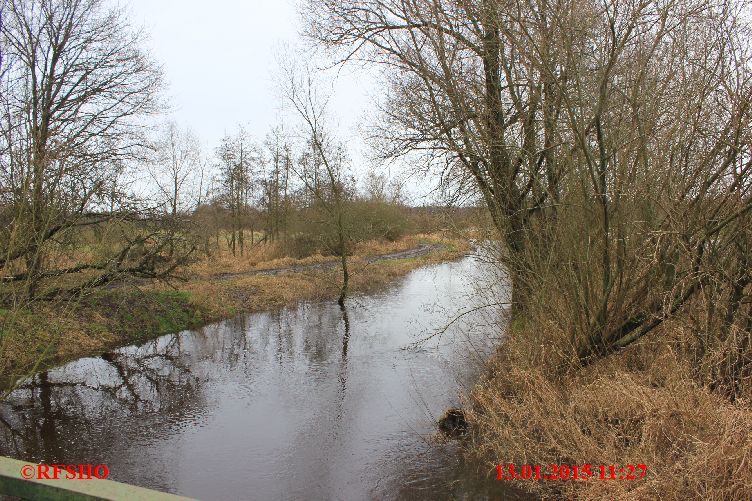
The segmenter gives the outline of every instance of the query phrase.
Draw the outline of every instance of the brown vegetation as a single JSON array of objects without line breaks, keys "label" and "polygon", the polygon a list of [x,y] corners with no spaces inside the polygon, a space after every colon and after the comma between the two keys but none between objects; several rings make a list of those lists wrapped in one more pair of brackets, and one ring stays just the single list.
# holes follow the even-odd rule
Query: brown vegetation
[{"label": "brown vegetation", "polygon": [[665,324],[655,334],[661,338],[647,338],[618,355],[597,362],[584,370],[573,372],[562,368],[562,354],[556,346],[567,340],[557,323],[550,321],[536,325],[534,320],[510,330],[505,342],[489,365],[487,378],[474,388],[467,407],[472,433],[467,452],[486,466],[489,475],[496,475],[495,464],[572,464],[612,465],[643,464],[649,466],[646,478],[640,481],[568,481],[516,482],[521,488],[530,489],[547,499],[685,500],[689,499],[728,500],[747,500],[752,490],[752,412],[750,408],[751,384],[745,384],[745,398],[734,403],[713,392],[692,376],[695,368],[685,356],[686,347],[693,342],[691,333],[675,325]]}]

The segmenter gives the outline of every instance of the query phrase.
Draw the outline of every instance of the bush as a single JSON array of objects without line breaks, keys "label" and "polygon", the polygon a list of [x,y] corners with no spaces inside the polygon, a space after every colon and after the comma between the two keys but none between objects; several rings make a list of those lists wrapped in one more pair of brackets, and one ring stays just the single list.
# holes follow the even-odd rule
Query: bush
[{"label": "bush", "polygon": [[352,200],[347,202],[344,208],[343,221],[345,226],[346,244],[344,250],[340,244],[337,225],[332,220],[332,216],[320,208],[308,209],[300,214],[300,218],[291,224],[290,233],[282,252],[291,257],[302,258],[318,253],[325,255],[335,255],[339,256],[343,253],[352,254],[355,246],[359,243],[370,240],[386,240],[392,242],[399,240],[409,232],[412,226],[407,218],[405,209],[400,206],[379,201],[359,200]]},{"label": "bush", "polygon": [[348,233],[353,241],[358,242],[381,239],[392,241],[398,240],[411,230],[410,224],[403,208],[397,205],[379,201],[365,201],[357,200],[349,203],[347,208],[348,214]]},{"label": "bush", "polygon": [[313,234],[300,232],[292,235],[286,240],[283,248],[283,252],[286,256],[293,257],[298,259],[310,256],[321,251],[321,241]]}]

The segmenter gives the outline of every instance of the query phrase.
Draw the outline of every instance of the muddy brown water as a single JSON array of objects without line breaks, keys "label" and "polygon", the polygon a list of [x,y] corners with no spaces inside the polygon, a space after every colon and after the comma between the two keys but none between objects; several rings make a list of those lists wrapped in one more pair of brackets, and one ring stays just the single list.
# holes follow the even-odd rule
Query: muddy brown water
[{"label": "muddy brown water", "polygon": [[[419,269],[380,293],[351,298],[344,314],[334,302],[304,303],[277,311],[244,315],[196,330],[169,335],[138,345],[125,347],[96,358],[84,358],[36,376],[0,403],[0,454],[31,462],[107,464],[111,479],[206,500],[288,499],[523,499],[492,478],[494,471],[462,463],[453,442],[443,441],[436,433],[435,420],[474,383],[484,360],[497,341],[504,312],[500,307],[479,307],[490,301],[475,294],[477,286],[488,291],[496,283],[489,266],[470,256],[457,261]],[[458,315],[471,309],[441,335],[414,347],[413,343],[439,330]]]}]

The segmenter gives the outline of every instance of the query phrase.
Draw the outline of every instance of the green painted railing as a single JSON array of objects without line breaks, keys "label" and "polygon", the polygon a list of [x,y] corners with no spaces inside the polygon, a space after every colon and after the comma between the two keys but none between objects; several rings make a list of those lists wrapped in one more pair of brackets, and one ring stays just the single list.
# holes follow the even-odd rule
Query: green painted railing
[{"label": "green painted railing", "polygon": [[23,468],[28,467],[23,471],[29,472],[28,465],[37,466],[33,464],[4,457],[0,457],[0,495],[14,496],[25,500],[42,501],[172,501],[185,501],[191,499],[109,480],[103,480],[94,478],[90,480],[66,480],[63,473],[58,480],[50,479],[25,479],[21,473]]}]

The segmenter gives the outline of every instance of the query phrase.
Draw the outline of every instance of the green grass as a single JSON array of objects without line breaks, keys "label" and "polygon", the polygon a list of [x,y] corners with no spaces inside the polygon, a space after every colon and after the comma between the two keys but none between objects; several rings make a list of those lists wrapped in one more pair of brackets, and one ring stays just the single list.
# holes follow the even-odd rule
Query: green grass
[{"label": "green grass", "polygon": [[[0,386],[4,386],[34,369],[40,370],[63,362],[73,356],[97,355],[115,347],[197,327],[205,323],[207,316],[201,305],[192,303],[190,293],[182,291],[123,289],[102,290],[84,298],[61,317],[54,309],[38,308],[34,311],[0,312],[0,339],[4,340],[0,357]],[[60,348],[69,348],[61,353]]]},{"label": "green grass", "polygon": [[118,333],[118,337],[125,340],[142,339],[176,332],[203,324],[205,316],[200,306],[192,302],[191,294],[184,291],[169,291],[157,290],[135,291],[115,290],[96,294],[82,302],[79,312],[84,315],[98,311],[107,311],[107,316],[86,323],[87,331],[91,333],[93,328],[101,328],[105,331]]}]

